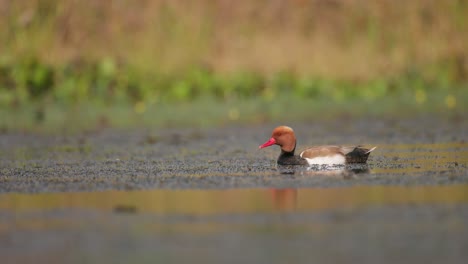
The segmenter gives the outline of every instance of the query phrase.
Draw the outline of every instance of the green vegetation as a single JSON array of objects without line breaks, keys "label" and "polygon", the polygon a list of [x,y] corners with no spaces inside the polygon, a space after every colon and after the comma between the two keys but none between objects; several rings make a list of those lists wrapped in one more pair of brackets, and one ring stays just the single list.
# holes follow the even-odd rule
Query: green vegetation
[{"label": "green vegetation", "polygon": [[[429,111],[446,110],[462,112],[468,95],[468,33],[468,6],[465,1],[429,1],[421,0],[395,5],[392,0],[369,1],[281,1],[275,4],[267,1],[240,1],[228,4],[223,1],[170,1],[158,0],[138,2],[126,1],[115,2],[75,1],[4,1],[0,3],[0,112],[0,127],[4,129],[25,127],[14,125],[18,117],[28,116],[27,120],[36,120],[30,127],[51,119],[55,110],[58,124],[68,118],[91,116],[99,124],[118,123],[109,109],[118,109],[119,116],[142,115],[150,111],[157,116],[162,112],[177,112],[181,104],[192,104],[193,108],[204,107],[203,104],[218,105],[229,119],[237,121],[242,114],[256,117],[251,121],[273,118],[286,101],[291,99],[308,108],[313,105],[344,110],[386,105],[386,110],[400,109],[400,102]],[[91,114],[85,114],[81,109],[93,110]],[[199,110],[201,115],[214,111]],[[187,107],[192,114],[198,111]]]},{"label": "green vegetation", "polygon": [[[299,76],[293,72],[284,71],[269,75],[253,72],[242,72],[225,75],[201,68],[196,68],[177,74],[146,73],[140,72],[130,66],[117,66],[112,59],[105,59],[96,63],[85,63],[57,66],[41,63],[36,57],[22,61],[17,61],[13,64],[0,64],[0,85],[2,92],[0,103],[2,107],[28,104],[32,101],[48,100],[59,103],[70,104],[91,101],[106,103],[124,102],[128,103],[149,102],[156,103],[161,101],[172,102],[185,102],[201,97],[210,96],[220,100],[228,100],[258,96],[271,101],[279,95],[290,94],[303,98],[328,99],[335,102],[355,99],[372,101],[381,99],[387,96],[399,96],[409,89],[421,93],[442,90],[450,92],[461,88],[466,84],[459,80],[450,66],[435,68],[430,71],[422,71],[407,70],[396,77],[367,80],[365,81],[330,79],[319,77]],[[419,95],[418,101],[424,101],[424,95]]]}]

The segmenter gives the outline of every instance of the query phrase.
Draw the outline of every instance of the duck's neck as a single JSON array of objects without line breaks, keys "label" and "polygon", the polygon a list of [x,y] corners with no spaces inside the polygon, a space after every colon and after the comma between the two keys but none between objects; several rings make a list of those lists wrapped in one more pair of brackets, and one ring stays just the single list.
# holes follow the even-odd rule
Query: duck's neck
[{"label": "duck's neck", "polygon": [[306,165],[308,164],[306,160],[301,157],[294,154],[295,152],[296,145],[294,142],[294,146],[291,151],[284,150],[282,147],[280,155],[278,158],[277,163],[281,165]]},{"label": "duck's neck", "polygon": [[281,149],[281,153],[280,156],[294,156],[295,150],[296,147],[294,145],[294,149],[293,147],[292,151],[287,151],[283,149]]}]

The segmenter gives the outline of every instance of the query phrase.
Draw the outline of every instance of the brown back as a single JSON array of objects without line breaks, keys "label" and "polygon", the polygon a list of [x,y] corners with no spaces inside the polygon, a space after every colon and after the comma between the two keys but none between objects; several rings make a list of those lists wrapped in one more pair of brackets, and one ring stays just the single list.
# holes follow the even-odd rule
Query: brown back
[{"label": "brown back", "polygon": [[311,158],[327,156],[340,155],[345,155],[350,152],[355,148],[353,147],[329,146],[319,146],[317,147],[312,147],[303,151],[301,154],[302,159],[303,158]]}]

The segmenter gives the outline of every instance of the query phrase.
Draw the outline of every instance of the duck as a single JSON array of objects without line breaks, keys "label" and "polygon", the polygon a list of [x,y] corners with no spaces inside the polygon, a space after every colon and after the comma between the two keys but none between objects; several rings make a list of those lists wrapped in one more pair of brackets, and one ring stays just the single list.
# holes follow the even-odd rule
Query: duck
[{"label": "duck", "polygon": [[296,137],[292,128],[287,126],[278,126],[273,131],[270,139],[258,147],[261,149],[274,145],[280,146],[281,152],[277,160],[277,165],[303,165],[307,166],[316,165],[343,165],[360,163],[361,164],[365,164],[371,152],[377,148],[375,147],[369,149],[359,146],[336,146],[332,145],[316,146],[308,148],[303,151],[298,155],[295,155],[296,145]]}]

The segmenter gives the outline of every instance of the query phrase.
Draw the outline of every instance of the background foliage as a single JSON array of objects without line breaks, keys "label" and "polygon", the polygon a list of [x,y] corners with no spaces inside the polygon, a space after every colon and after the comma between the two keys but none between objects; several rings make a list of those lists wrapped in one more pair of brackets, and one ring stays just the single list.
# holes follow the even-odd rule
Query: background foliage
[{"label": "background foliage", "polygon": [[269,102],[287,93],[298,100],[306,98],[341,103],[345,101],[368,102],[410,96],[415,105],[423,104],[433,97],[449,108],[461,107],[459,96],[466,96],[468,74],[468,22],[468,3],[462,0],[441,1],[433,0],[419,0],[400,2],[389,0],[368,1],[364,0],[334,1],[327,0],[247,1],[200,0],[196,1],[175,0],[115,1],[1,0],[0,8],[0,108],[12,109],[38,103],[41,107],[51,104],[66,106],[88,103],[109,105],[119,103],[130,104],[136,112],[144,112],[148,105],[155,105],[167,102],[189,102],[201,97],[209,97],[221,102],[257,97]]}]

